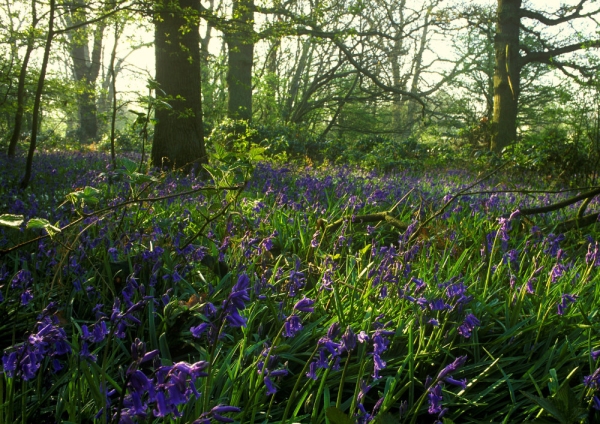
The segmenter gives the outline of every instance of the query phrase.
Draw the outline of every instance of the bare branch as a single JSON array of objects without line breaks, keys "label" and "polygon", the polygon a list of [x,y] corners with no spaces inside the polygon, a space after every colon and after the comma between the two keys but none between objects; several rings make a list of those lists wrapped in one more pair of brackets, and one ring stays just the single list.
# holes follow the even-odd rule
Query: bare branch
[{"label": "bare branch", "polygon": [[520,9],[521,17],[529,18],[540,22],[548,26],[553,26],[557,25],[576,19],[588,17],[593,16],[600,13],[600,9],[597,9],[591,12],[583,14],[579,13],[582,11],[583,7],[587,0],[581,0],[578,5],[574,6],[573,13],[564,15],[554,19],[550,18],[539,12],[526,9]]}]

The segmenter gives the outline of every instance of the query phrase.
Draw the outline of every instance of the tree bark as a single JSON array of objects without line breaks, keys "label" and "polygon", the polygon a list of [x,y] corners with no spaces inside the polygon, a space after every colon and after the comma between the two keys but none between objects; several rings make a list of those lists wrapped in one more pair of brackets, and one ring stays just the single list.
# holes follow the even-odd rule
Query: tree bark
[{"label": "tree bark", "polygon": [[[103,35],[106,24],[102,22],[97,24],[93,34],[93,42],[92,51],[89,52],[87,27],[78,28],[69,34],[70,42],[70,54],[73,64],[74,80],[79,84],[77,98],[78,105],[79,125],[78,135],[81,143],[90,143],[98,139],[98,111],[96,101],[96,81],[100,72]],[[75,25],[85,22],[87,18],[85,11],[85,5],[81,2],[69,4],[68,24]]]},{"label": "tree bark", "polygon": [[228,117],[232,119],[252,121],[252,75],[254,44],[254,32],[253,28],[254,18],[254,0],[233,0],[233,21],[232,30],[226,32],[225,36],[228,48],[228,70],[226,79],[228,88]]},{"label": "tree bark", "polygon": [[48,30],[42,62],[35,96],[33,112],[31,138],[26,163],[25,174],[20,183],[20,188],[24,190],[28,187],[31,177],[32,172],[33,156],[35,152],[41,111],[41,99],[44,87],[47,68],[48,64],[52,41],[55,35],[54,30],[55,0],[50,0],[50,4]]},{"label": "tree bark", "polygon": [[166,1],[156,2],[154,19],[155,29],[156,82],[160,84],[156,96],[170,106],[157,104],[155,117],[157,121],[155,128],[151,157],[154,166],[171,169],[182,168],[188,171],[197,166],[208,162],[204,141],[201,96],[201,71],[199,23],[199,2],[192,0],[180,0],[172,2]]},{"label": "tree bark", "polygon": [[521,0],[498,0],[497,25],[495,40],[495,50],[496,64],[494,78],[494,105],[493,112],[491,149],[497,153],[501,153],[503,149],[516,141],[517,127],[518,99],[520,91],[520,56],[519,52],[520,16]]},{"label": "tree bark", "polygon": [[[15,157],[18,141],[21,135],[21,131],[23,122],[24,107],[25,101],[25,85],[29,60],[34,46],[34,35],[33,33],[35,26],[33,27],[30,34],[29,34],[25,53],[19,75],[17,91],[17,109],[15,115],[13,132],[9,144],[7,155],[9,157]],[[35,8],[35,2],[32,2],[34,6]]]}]

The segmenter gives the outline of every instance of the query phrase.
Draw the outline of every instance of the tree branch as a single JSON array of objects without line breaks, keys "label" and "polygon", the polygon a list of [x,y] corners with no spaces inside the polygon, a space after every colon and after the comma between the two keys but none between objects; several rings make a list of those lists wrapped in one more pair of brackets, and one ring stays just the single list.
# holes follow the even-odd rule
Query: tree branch
[{"label": "tree branch", "polygon": [[521,9],[520,12],[521,17],[524,17],[536,20],[548,26],[553,26],[570,21],[574,19],[583,18],[593,16],[600,13],[600,8],[588,13],[580,14],[583,7],[587,0],[581,0],[574,8],[574,12],[568,15],[564,15],[554,19],[549,18],[541,13],[527,9]]},{"label": "tree branch", "polygon": [[600,39],[583,42],[580,42],[542,52],[530,52],[521,58],[520,63],[520,67],[532,62],[547,63],[552,63],[551,60],[553,57],[587,48],[600,48]]}]

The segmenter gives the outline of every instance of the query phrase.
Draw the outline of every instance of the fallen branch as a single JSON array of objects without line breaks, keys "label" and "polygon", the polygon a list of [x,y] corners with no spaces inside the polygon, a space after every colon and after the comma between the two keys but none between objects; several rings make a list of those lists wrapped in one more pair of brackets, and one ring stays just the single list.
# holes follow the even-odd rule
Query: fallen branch
[{"label": "fallen branch", "polygon": [[[561,209],[583,200],[591,199],[596,196],[600,194],[600,189],[598,187],[592,190],[578,195],[557,203],[546,206],[534,208],[520,209],[521,215],[531,215],[549,212]],[[579,211],[578,215],[583,215],[583,211]],[[587,207],[587,205],[590,202],[584,203]]]},{"label": "fallen branch", "polygon": [[408,224],[402,222],[392,215],[392,213],[398,205],[402,203],[415,189],[412,189],[404,195],[394,206],[387,211],[376,213],[360,215],[345,216],[329,224],[324,225],[322,220],[317,223],[318,230],[320,226],[323,230],[323,236],[329,232],[337,230],[344,222],[349,221],[355,224],[371,223],[384,221],[397,228],[401,231],[406,231]]}]

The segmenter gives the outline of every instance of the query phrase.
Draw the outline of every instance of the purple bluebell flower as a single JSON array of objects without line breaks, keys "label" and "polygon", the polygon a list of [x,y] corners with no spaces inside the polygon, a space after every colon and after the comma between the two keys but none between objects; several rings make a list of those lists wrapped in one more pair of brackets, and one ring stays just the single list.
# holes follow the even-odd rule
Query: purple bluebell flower
[{"label": "purple bluebell flower", "polygon": [[465,318],[463,322],[458,329],[459,334],[466,338],[470,338],[473,328],[480,326],[480,322],[476,316],[472,314],[468,314]]},{"label": "purple bluebell flower", "polygon": [[577,298],[577,296],[568,294],[562,294],[561,298],[561,302],[558,304],[557,309],[558,309],[557,314],[560,315],[564,315],[569,305],[576,302]]},{"label": "purple bluebell flower", "polygon": [[432,318],[428,320],[428,323],[434,326],[434,327],[438,327],[439,325],[439,321],[437,320],[438,319]]},{"label": "purple bluebell flower", "polygon": [[118,258],[118,251],[116,248],[112,247],[110,248],[109,248],[107,252],[110,257],[111,261],[116,262],[117,262]]},{"label": "purple bluebell flower", "polygon": [[33,300],[33,294],[31,290],[32,289],[27,289],[22,293],[20,297],[21,301],[21,305],[26,306]]},{"label": "purple bluebell flower", "polygon": [[299,316],[293,314],[287,318],[284,324],[284,331],[283,333],[284,337],[294,337],[298,332],[302,330],[302,324]]},{"label": "purple bluebell flower", "polygon": [[58,319],[53,316],[45,316],[37,325],[37,332],[29,336],[27,341],[8,354],[5,350],[3,361],[4,370],[10,378],[19,375],[26,381],[34,379],[45,358],[49,358],[56,359],[56,356],[60,356],[71,352],[70,347],[66,341],[67,337],[65,330],[59,326]]},{"label": "purple bluebell flower", "polygon": [[550,273],[551,279],[551,280],[554,284],[559,278],[563,276],[567,269],[565,265],[561,263],[556,263],[553,267]]},{"label": "purple bluebell flower", "polygon": [[15,289],[18,288],[24,288],[28,287],[33,280],[32,276],[30,271],[23,269],[17,272],[11,281],[11,288]]},{"label": "purple bluebell flower", "polygon": [[592,351],[590,352],[591,356],[594,361],[597,361],[600,356],[600,350],[595,350],[597,351]]},{"label": "purple bluebell flower", "polygon": [[319,246],[319,242],[318,239],[320,236],[320,232],[318,229],[313,235],[312,239],[310,244],[312,248],[316,248]]},{"label": "purple bluebell flower", "polygon": [[443,401],[442,392],[442,385],[439,381],[435,386],[429,388],[427,394],[429,406],[428,413],[432,415],[441,414],[443,410],[442,407],[442,399]]},{"label": "purple bluebell flower", "polygon": [[585,376],[584,377],[584,386],[588,388],[595,389],[599,389],[600,387],[600,368],[597,368],[591,375]]},{"label": "purple bluebell flower", "polygon": [[305,312],[309,313],[314,311],[313,304],[314,306],[314,301],[308,298],[305,297],[299,301],[294,305],[293,309],[301,312]]},{"label": "purple bluebell flower", "polygon": [[222,405],[217,405],[211,409],[209,415],[216,421],[218,422],[231,423],[236,421],[232,419],[222,415],[226,413],[230,413],[234,412],[237,413],[241,412],[241,409],[237,407]]},{"label": "purple bluebell flower", "polygon": [[358,341],[357,337],[352,330],[350,326],[348,326],[346,330],[342,336],[342,343],[343,349],[347,351],[348,352],[350,352],[356,348],[357,342]]},{"label": "purple bluebell flower", "polygon": [[208,330],[211,326],[211,324],[207,323],[202,323],[197,326],[189,328],[194,338],[200,338],[206,330]]},{"label": "purple bluebell flower", "polygon": [[365,380],[361,380],[360,384],[360,388],[359,392],[357,396],[357,401],[362,404],[362,401],[366,395],[372,387],[372,386],[366,384]]},{"label": "purple bluebell flower", "polygon": [[370,340],[370,336],[363,330],[362,331],[361,330],[357,336],[357,339],[360,343],[364,343],[369,341]]},{"label": "purple bluebell flower", "polygon": [[600,266],[600,244],[596,241],[593,246],[593,248],[591,242],[588,246],[588,251],[585,258],[587,264],[591,266],[591,265],[596,266]]},{"label": "purple bluebell flower", "polygon": [[318,378],[316,374],[317,368],[317,363],[316,361],[312,361],[309,366],[309,370],[306,374],[307,377],[311,379],[316,381]]},{"label": "purple bluebell flower", "polygon": [[463,390],[466,389],[467,381],[466,379],[458,380],[455,379],[450,376],[448,376],[444,378],[444,381],[448,383],[462,388]]},{"label": "purple bluebell flower", "polygon": [[454,372],[459,368],[465,364],[467,359],[467,358],[466,354],[465,356],[461,356],[456,358],[453,362],[449,364],[440,371],[437,377],[437,380],[442,380],[448,375]]},{"label": "purple bluebell flower", "polygon": [[305,286],[306,282],[306,278],[303,272],[300,271],[301,263],[299,258],[296,258],[295,268],[290,271],[289,279],[288,294],[291,297],[295,297],[299,291]]},{"label": "purple bluebell flower", "polygon": [[269,377],[270,376],[265,376],[263,379],[264,382],[266,387],[267,388],[266,393],[267,396],[275,394],[277,392],[277,388],[274,385],[272,381]]},{"label": "purple bluebell flower", "polygon": [[596,394],[593,398],[592,407],[595,409],[600,411],[600,399]]},{"label": "purple bluebell flower", "polygon": [[376,379],[380,378],[379,372],[383,370],[386,366],[386,362],[381,358],[381,354],[388,348],[389,342],[386,336],[394,335],[394,332],[381,329],[375,331],[373,338],[373,351],[374,369],[373,378]]}]

